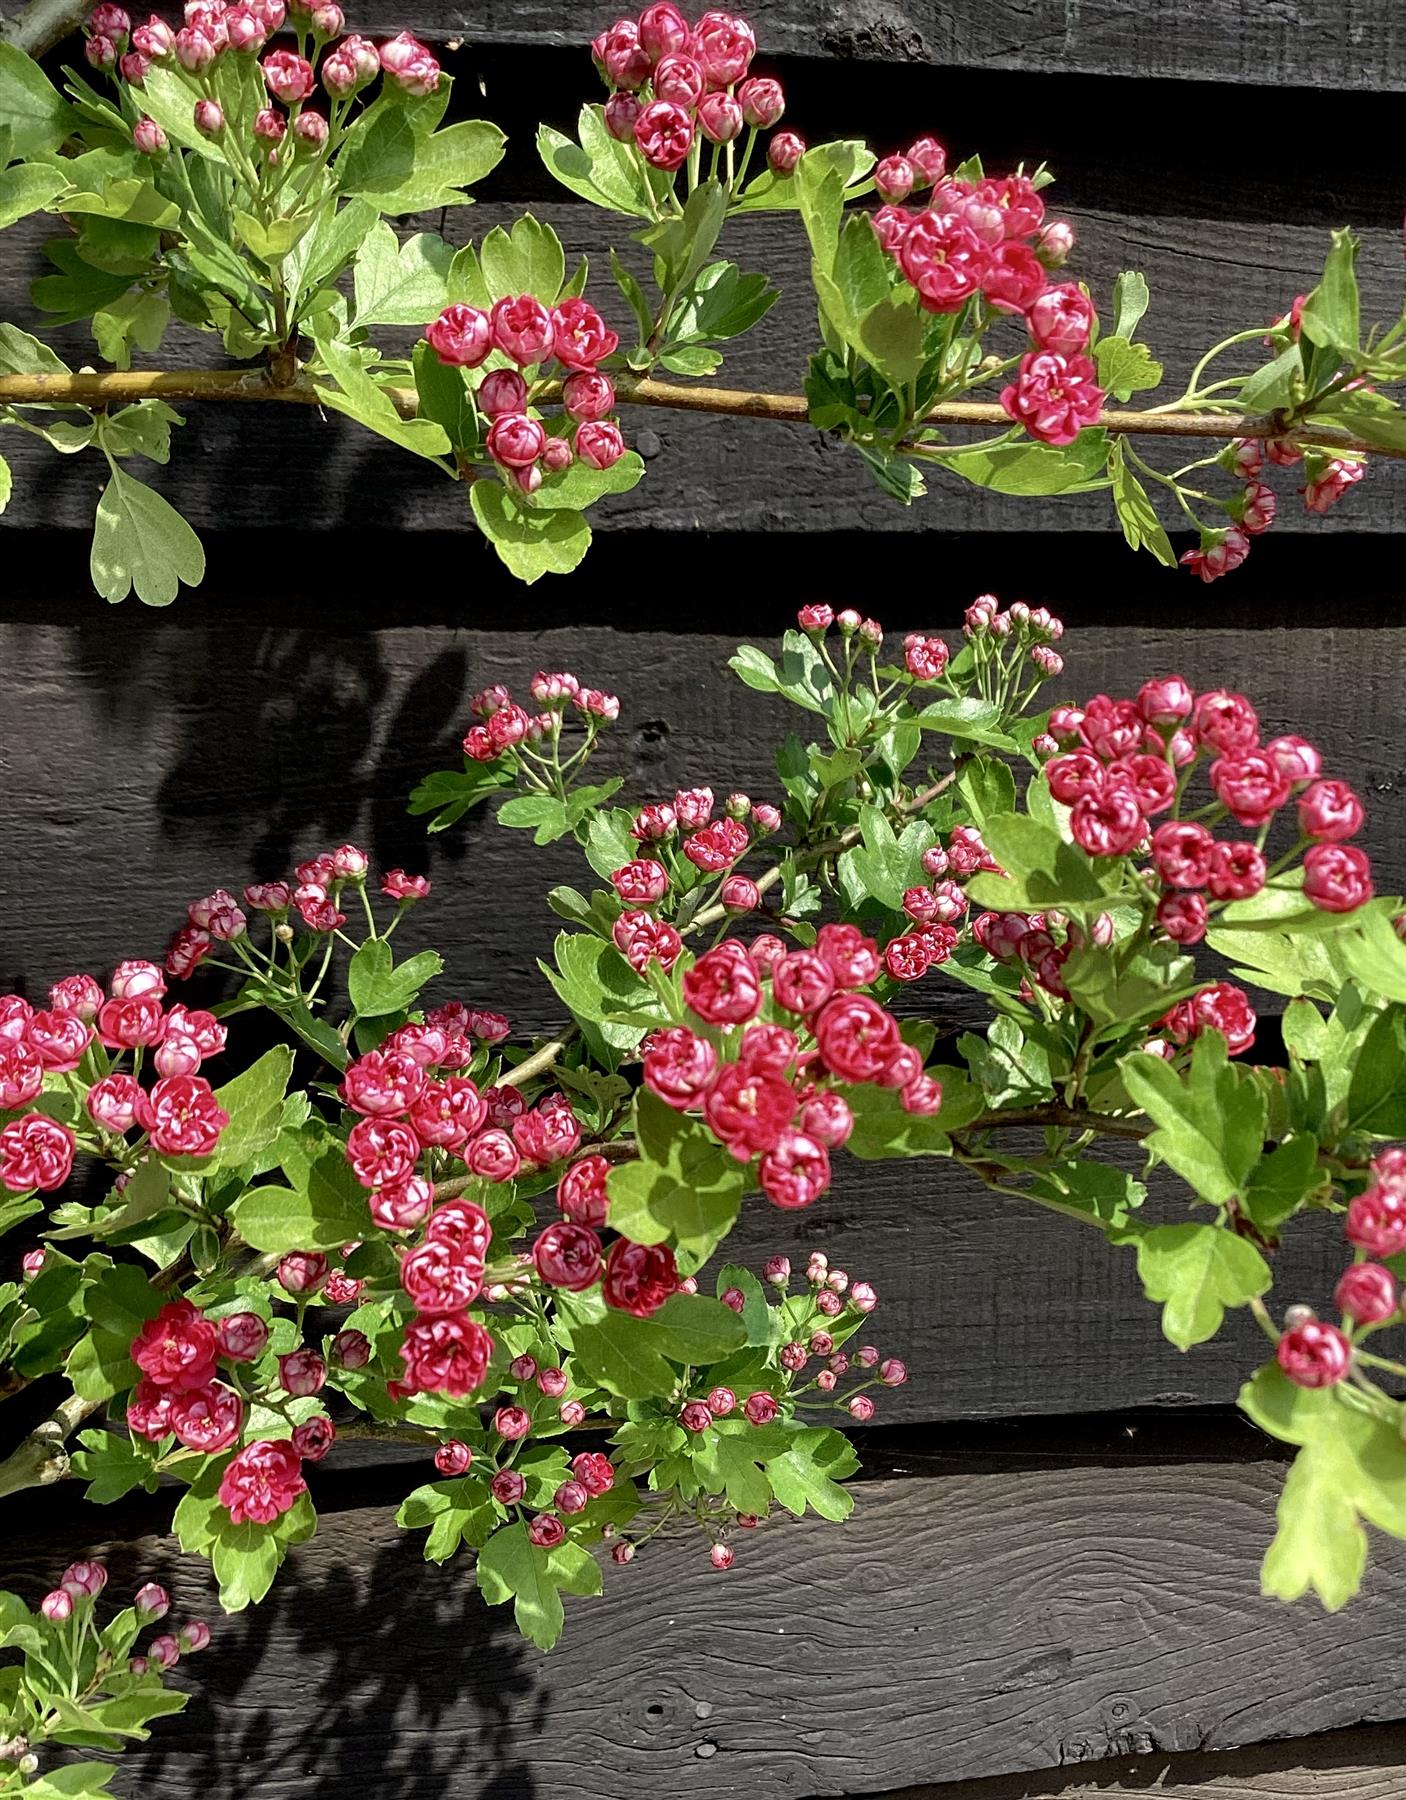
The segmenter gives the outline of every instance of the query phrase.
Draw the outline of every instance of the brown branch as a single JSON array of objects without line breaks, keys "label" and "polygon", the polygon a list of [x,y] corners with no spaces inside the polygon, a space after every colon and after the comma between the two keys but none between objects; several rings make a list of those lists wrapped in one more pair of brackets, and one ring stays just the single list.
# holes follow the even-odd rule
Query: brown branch
[{"label": "brown branch", "polygon": [[1155,1128],[1151,1121],[1139,1122],[1133,1118],[1098,1113],[1053,1102],[1048,1104],[1023,1109],[985,1113],[959,1129],[964,1133],[1009,1128],[1067,1128],[1138,1141],[1145,1139]]},{"label": "brown branch", "polygon": [[33,1430],[0,1465],[0,1496],[32,1487],[49,1485],[62,1479],[69,1473],[70,1456],[65,1443],[82,1422],[97,1410],[101,1403],[70,1394],[49,1417]]},{"label": "brown branch", "polygon": [[[262,368],[64,374],[48,373],[0,376],[0,405],[64,404],[90,406],[123,405],[147,398],[184,401],[279,402],[318,406],[315,380],[305,374],[279,384]],[[1287,436],[1304,445],[1406,459],[1406,450],[1374,446],[1344,430],[1328,427],[1285,430],[1282,419],[1274,415],[1249,416],[1211,412],[1180,413],[1108,409],[1098,423],[1111,434],[1222,440]],[[808,422],[808,404],[803,396],[704,386],[691,386],[623,375],[615,380],[620,400],[628,404],[791,423]],[[995,403],[952,401],[933,406],[922,422],[934,426],[1011,427],[1010,417]],[[404,417],[414,416],[417,400],[411,388],[382,389]],[[542,390],[543,398],[555,397],[555,383]]]}]

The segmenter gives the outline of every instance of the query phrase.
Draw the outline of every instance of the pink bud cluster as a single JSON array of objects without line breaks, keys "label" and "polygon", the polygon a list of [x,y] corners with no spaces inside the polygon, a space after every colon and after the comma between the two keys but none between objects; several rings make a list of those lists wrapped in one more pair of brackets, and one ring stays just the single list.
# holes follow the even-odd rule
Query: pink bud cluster
[{"label": "pink bud cluster", "polygon": [[466,757],[481,764],[505,758],[509,767],[517,767],[519,746],[531,746],[546,739],[555,740],[561,733],[567,706],[573,706],[584,719],[589,737],[620,717],[620,700],[612,693],[583,686],[572,673],[539,671],[532,678],[528,688],[534,704],[543,710],[531,713],[500,683],[483,690],[473,697],[469,708],[480,722],[470,727],[462,743]]},{"label": "pink bud cluster", "polygon": [[[54,1191],[68,1179],[78,1147],[98,1151],[110,1140],[140,1128],[153,1150],[167,1157],[202,1156],[212,1153],[229,1118],[198,1068],[225,1047],[226,1029],[210,1012],[162,1004],[167,989],[160,967],[144,961],[127,961],[114,970],[107,992],[90,975],[69,975],[51,988],[48,1007],[36,1010],[19,995],[0,996],[0,1110],[24,1113],[0,1128],[0,1185],[15,1191]],[[39,1103],[46,1085],[57,1075],[85,1084],[83,1122],[71,1126],[41,1111],[22,1111]],[[157,1078],[148,1089],[119,1066],[126,1052],[150,1052]]]},{"label": "pink bud cluster", "polygon": [[369,1190],[371,1217],[384,1228],[407,1231],[421,1225],[429,1214],[434,1190],[417,1168],[423,1155],[431,1151],[459,1156],[475,1176],[493,1182],[511,1181],[522,1171],[548,1167],[571,1156],[580,1144],[581,1128],[568,1102],[559,1094],[548,1095],[529,1111],[514,1088],[480,1089],[469,1077],[451,1071],[466,1067],[474,1053],[467,1037],[434,1012],[421,1024],[409,1023],[389,1035],[378,1048],[352,1061],[341,1086],[342,1098],[357,1117],[347,1136],[346,1155],[360,1183]]},{"label": "pink bud cluster", "polygon": [[[216,62],[229,55],[258,55],[295,15],[299,49],[269,49],[259,65],[270,102],[250,118],[232,122],[274,164],[291,130],[294,150],[319,155],[335,143],[328,116],[307,106],[319,78],[334,108],[342,107],[381,75],[409,94],[424,97],[437,91],[441,77],[440,64],[426,47],[405,31],[379,47],[366,38],[343,34],[346,20],[336,0],[233,0],[186,0],[183,24],[175,30],[155,13],[135,29],[122,7],[102,3],[90,15],[84,53],[90,68],[112,74],[119,84],[140,92],[153,63],[185,76],[192,95],[194,127],[207,139],[222,139],[229,123],[213,94]],[[156,157],[168,149],[167,133],[144,113],[133,126],[133,143],[140,152]]]},{"label": "pink bud cluster", "polygon": [[[1065,262],[1073,243],[1072,229],[1062,221],[1048,222],[1036,182],[1025,175],[969,180],[947,172],[946,150],[934,139],[925,136],[903,153],[882,158],[874,172],[875,187],[885,204],[872,216],[874,229],[927,312],[957,315],[977,300],[993,313],[1022,318],[1032,346],[1001,395],[1002,408],[1035,438],[1056,445],[1066,444],[1099,419],[1105,397],[1088,347],[1097,316],[1085,290],[1072,282],[1051,283],[1048,273]],[[925,208],[916,211],[903,205],[912,195],[931,189]]]},{"label": "pink bud cluster", "polygon": [[[189,905],[186,923],[174,934],[166,954],[165,972],[174,978],[186,979],[208,958],[216,944],[246,938],[250,923],[245,909],[269,917],[277,936],[291,935],[291,920],[295,917],[313,934],[331,934],[347,922],[339,902],[346,888],[363,889],[369,880],[370,858],[365,851],[349,843],[299,862],[290,878],[252,883],[243,889],[242,903],[223,887]],[[432,889],[428,879],[393,867],[382,874],[379,892],[403,907],[427,897]]]},{"label": "pink bud cluster", "polygon": [[1350,1201],[1344,1223],[1345,1233],[1358,1258],[1345,1270],[1334,1291],[1334,1304],[1342,1319],[1341,1327],[1319,1321],[1309,1307],[1292,1307],[1276,1349],[1276,1360],[1286,1376],[1298,1386],[1314,1389],[1336,1385],[1352,1371],[1355,1339],[1376,1327],[1402,1322],[1402,1296],[1395,1274],[1381,1261],[1406,1251],[1406,1149],[1398,1145],[1383,1149],[1370,1161],[1368,1185]]},{"label": "pink bud cluster", "polygon": [[1301,449],[1290,437],[1270,440],[1236,439],[1220,456],[1221,465],[1246,485],[1226,506],[1234,522],[1225,529],[1203,532],[1201,544],[1183,554],[1179,561],[1207,583],[1239,568],[1249,554],[1253,539],[1268,531],[1277,518],[1278,496],[1266,479],[1267,465],[1286,467],[1304,461],[1308,478],[1299,491],[1308,512],[1321,513],[1329,510],[1366,475],[1367,460],[1364,456],[1330,457],[1321,451]]},{"label": "pink bud cluster", "polygon": [[[1097,695],[1083,707],[1056,707],[1049,728],[1058,749],[1044,766],[1052,795],[1070,808],[1070,833],[1083,849],[1095,856],[1145,855],[1163,891],[1157,921],[1166,935],[1183,944],[1201,940],[1212,907],[1251,898],[1264,888],[1272,875],[1262,844],[1276,817],[1293,806],[1297,842],[1275,865],[1275,872],[1302,854],[1303,894],[1315,907],[1332,912],[1351,912],[1373,897],[1370,865],[1365,853],[1346,842],[1363,826],[1363,807],[1348,783],[1323,777],[1319,750],[1298,736],[1284,735],[1263,741],[1259,717],[1246,697],[1223,689],[1196,693],[1182,676],[1170,676],[1145,683],[1134,700]],[[1218,840],[1203,819],[1181,817],[1189,781],[1203,758],[1212,793],[1211,822],[1225,820],[1257,836]]]},{"label": "pink bud cluster", "polygon": [[[611,95],[604,108],[606,128],[616,140],[634,146],[652,168],[669,173],[679,170],[702,139],[713,145],[731,145],[747,130],[769,130],[778,124],[786,108],[783,90],[775,79],[748,75],[757,47],[754,29],[745,19],[720,10],[707,11],[692,26],[671,0],[656,0],[636,18],[622,17],[592,41],[592,55]],[[768,143],[768,163],[778,175],[793,171],[806,146],[796,133],[777,132]]]},{"label": "pink bud cluster", "polygon": [[[51,1625],[62,1626],[94,1609],[97,1600],[108,1584],[109,1574],[105,1564],[86,1560],[74,1562],[65,1570],[58,1585],[43,1597],[37,1611]],[[211,1640],[210,1627],[204,1620],[188,1620],[177,1632],[158,1635],[151,1640],[145,1654],[130,1658],[127,1672],[139,1676],[174,1666],[182,1653],[194,1654],[206,1648]],[[149,1581],[136,1592],[132,1604],[140,1627],[159,1622],[168,1614],[171,1602],[165,1587]]]},{"label": "pink bud cluster", "polygon": [[[613,466],[626,451],[618,423],[609,416],[615,408],[614,382],[597,366],[616,352],[620,340],[590,303],[576,296],[550,307],[529,294],[500,298],[488,312],[460,302],[449,306],[426,329],[425,336],[441,363],[482,372],[472,389],[475,405],[487,423],[485,446],[491,459],[522,494],[535,493],[546,475],[562,473],[577,460],[600,472]],[[554,360],[562,370],[563,433],[553,434],[530,406],[530,389],[543,368]]]}]

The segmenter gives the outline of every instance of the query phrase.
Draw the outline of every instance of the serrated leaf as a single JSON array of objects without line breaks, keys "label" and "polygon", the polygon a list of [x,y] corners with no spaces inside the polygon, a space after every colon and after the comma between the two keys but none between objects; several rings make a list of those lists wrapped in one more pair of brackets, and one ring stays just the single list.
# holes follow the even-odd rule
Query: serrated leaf
[{"label": "serrated leaf", "polygon": [[801,1428],[784,1454],[766,1460],[766,1471],[775,1501],[798,1518],[808,1509],[833,1522],[844,1521],[854,1509],[854,1497],[837,1484],[859,1469],[859,1456],[850,1443],[838,1430]]},{"label": "serrated leaf", "polygon": [[414,1004],[423,986],[441,972],[444,966],[442,957],[435,951],[422,951],[399,964],[395,963],[390,944],[383,937],[364,941],[348,965],[348,996],[361,1017],[377,1018],[406,1011]]},{"label": "serrated leaf", "polygon": [[1160,384],[1164,369],[1144,344],[1129,342],[1126,338],[1111,335],[1100,339],[1095,348],[1099,385],[1120,401],[1126,401],[1133,393],[1154,389]]},{"label": "serrated leaf", "polygon": [[1351,230],[1335,230],[1321,280],[1306,300],[1301,315],[1301,333],[1310,343],[1344,356],[1356,355],[1360,341],[1360,298],[1355,266],[1358,244]]},{"label": "serrated leaf", "polygon": [[1226,1308],[1243,1305],[1269,1291],[1273,1276],[1262,1255],[1251,1243],[1222,1227],[1206,1223],[1189,1222],[1156,1227],[1137,1236],[1138,1272],[1148,1299],[1163,1303],[1162,1328],[1167,1339],[1183,1352],[1213,1337],[1220,1328]]},{"label": "serrated leaf", "polygon": [[1239,1193],[1262,1153],[1266,1120],[1264,1099],[1251,1079],[1229,1063],[1225,1037],[1210,1030],[1195,1040],[1190,1067],[1184,1078],[1159,1057],[1136,1051],[1119,1064],[1129,1094],[1157,1126],[1146,1142],[1206,1200],[1222,1206]]},{"label": "serrated leaf", "polygon": [[553,177],[570,191],[604,209],[647,220],[655,215],[652,200],[633,147],[617,142],[606,129],[601,105],[583,107],[578,119],[578,143],[547,124],[540,127],[536,141],[540,157]]},{"label": "serrated leaf", "polygon": [[294,1249],[332,1249],[365,1236],[369,1226],[366,1194],[357,1181],[340,1147],[326,1151],[312,1166],[305,1186],[299,1188],[270,1186],[253,1189],[236,1202],[231,1215],[236,1228],[252,1249],[280,1255]]},{"label": "serrated leaf", "polygon": [[506,567],[529,586],[546,574],[568,574],[580,564],[591,544],[591,531],[582,513],[563,509],[533,509],[518,502],[499,481],[484,478],[474,481],[470,491],[474,517]]},{"label": "serrated leaf", "polygon": [[561,1591],[587,1595],[600,1592],[600,1571],[593,1558],[580,1545],[567,1541],[550,1552],[531,1544],[525,1523],[518,1522],[496,1530],[479,1552],[476,1568],[477,1583],[485,1601],[492,1606],[512,1600],[518,1630],[539,1648],[548,1651],[559,1638],[564,1620]]},{"label": "serrated leaf", "polygon": [[316,385],[319,399],[401,447],[434,461],[447,454],[451,446],[443,427],[429,419],[402,419],[391,399],[373,381],[355,354],[345,346],[320,337],[317,341],[318,352],[336,386]]},{"label": "serrated leaf", "polygon": [[477,259],[492,299],[529,293],[550,308],[557,302],[565,277],[565,254],[556,232],[529,212],[518,216],[509,231],[498,225],[488,232],[479,246]]},{"label": "serrated leaf", "polygon": [[1113,442],[1109,463],[1115,509],[1126,541],[1133,550],[1145,549],[1166,567],[1176,566],[1176,556],[1163,526],[1142,483],[1127,462],[1124,443],[1118,439]]},{"label": "serrated leaf", "polygon": [[1262,1583],[1265,1594],[1290,1602],[1314,1591],[1328,1612],[1341,1609],[1357,1590],[1365,1568],[1367,1543],[1363,1520],[1399,1538],[1406,1537],[1406,1470],[1398,1434],[1390,1424],[1343,1402],[1334,1388],[1311,1390],[1292,1385],[1274,1362],[1262,1367],[1240,1392],[1239,1405],[1262,1430],[1300,1448],[1278,1505],[1278,1531],[1263,1564]]},{"label": "serrated leaf", "polygon": [[1116,278],[1113,291],[1114,305],[1114,335],[1128,340],[1147,311],[1150,299],[1148,284],[1144,275],[1136,271],[1123,271]]},{"label": "serrated leaf", "polygon": [[448,274],[456,251],[435,233],[417,233],[402,244],[391,227],[382,219],[372,227],[356,256],[354,282],[354,324],[360,329],[374,324],[422,326],[435,319],[447,303]]},{"label": "serrated leaf", "polygon": [[941,450],[941,466],[979,486],[1010,495],[1051,495],[1088,490],[1099,485],[1109,454],[1108,436],[1101,428],[1082,431],[1072,445],[1062,447],[1033,442],[1021,434],[1005,444],[979,449]]}]

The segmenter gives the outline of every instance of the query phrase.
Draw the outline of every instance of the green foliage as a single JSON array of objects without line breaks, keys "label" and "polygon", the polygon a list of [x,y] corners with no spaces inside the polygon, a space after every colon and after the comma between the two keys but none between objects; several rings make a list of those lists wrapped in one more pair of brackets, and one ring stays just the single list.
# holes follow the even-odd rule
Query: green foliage
[{"label": "green foliage", "polygon": [[1273,1277],[1262,1255],[1250,1242],[1217,1225],[1190,1222],[1141,1230],[1135,1237],[1139,1272],[1148,1300],[1163,1303],[1162,1328],[1168,1340],[1183,1352],[1215,1335],[1220,1328],[1226,1308],[1244,1305],[1268,1291]]},{"label": "green foliage", "polygon": [[134,590],[143,603],[154,606],[170,605],[182,585],[197,586],[205,574],[205,555],[199,540],[188,523],[165,498],[138,481],[110,460],[110,477],[97,506],[90,564],[93,585],[108,602],[121,602]]},{"label": "green foliage", "polygon": [[1366,1567],[1367,1543],[1364,1523],[1406,1538],[1406,1470],[1397,1429],[1380,1417],[1347,1402],[1336,1388],[1312,1390],[1294,1386],[1273,1362],[1261,1368],[1241,1390],[1238,1403],[1265,1432],[1299,1448],[1278,1506],[1278,1530],[1262,1566],[1265,1595],[1293,1601],[1312,1591],[1328,1612],[1339,1610],[1357,1591]]},{"label": "green foliage", "polygon": [[1265,1099],[1249,1076],[1228,1061],[1225,1039],[1219,1032],[1209,1031],[1198,1037],[1185,1078],[1158,1057],[1135,1052],[1120,1065],[1130,1095],[1157,1125],[1148,1140],[1148,1148],[1174,1168],[1203,1199],[1222,1206],[1239,1193],[1260,1156],[1265,1139]]},{"label": "green foliage", "polygon": [[512,1602],[518,1630],[541,1650],[550,1650],[559,1637],[564,1623],[563,1592],[587,1596],[601,1592],[600,1568],[584,1547],[569,1540],[548,1551],[531,1544],[525,1523],[508,1524],[493,1533],[479,1552],[476,1569],[478,1588],[490,1606]]}]

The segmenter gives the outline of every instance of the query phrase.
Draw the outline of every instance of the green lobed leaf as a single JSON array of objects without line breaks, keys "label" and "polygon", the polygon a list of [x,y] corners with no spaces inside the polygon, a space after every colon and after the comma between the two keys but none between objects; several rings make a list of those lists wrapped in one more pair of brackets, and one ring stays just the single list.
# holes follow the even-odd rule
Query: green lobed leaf
[{"label": "green lobed leaf", "polygon": [[182,583],[193,588],[205,577],[205,553],[193,529],[167,500],[115,465],[97,507],[89,567],[95,589],[112,604],[124,600],[133,589],[144,604],[162,607],[173,602]]},{"label": "green lobed leaf", "polygon": [[986,1109],[983,1091],[958,1068],[943,1066],[928,1071],[942,1082],[943,1104],[935,1115],[919,1115],[904,1111],[899,1093],[872,1085],[844,1089],[854,1117],[854,1129],[846,1144],[847,1151],[863,1160],[878,1160],[925,1155],[951,1155],[950,1133],[972,1122]]},{"label": "green lobed leaf", "polygon": [[1364,1038],[1353,1065],[1347,1099],[1348,1122],[1352,1128],[1377,1137],[1406,1137],[1406,1014],[1397,1006],[1392,1006],[1379,1015]]},{"label": "green lobed leaf", "polygon": [[1125,402],[1133,393],[1157,388],[1161,381],[1164,369],[1144,344],[1132,342],[1121,336],[1111,335],[1099,339],[1095,349],[1099,385],[1120,401]]},{"label": "green lobed leaf", "polygon": [[1278,1530],[1263,1564],[1262,1585],[1266,1595],[1293,1602],[1312,1590],[1328,1612],[1340,1609],[1358,1591],[1365,1568],[1367,1548],[1364,1520],[1400,1539],[1406,1536],[1406,1474],[1399,1437],[1391,1424],[1345,1403],[1334,1388],[1311,1390],[1292,1385],[1274,1362],[1261,1367],[1239,1393],[1240,1408],[1265,1432],[1300,1448],[1277,1508]]},{"label": "green lobed leaf", "polygon": [[608,1178],[611,1226],[635,1242],[647,1244],[674,1242],[680,1251],[680,1267],[688,1274],[699,1268],[735,1224],[748,1179],[748,1165],[737,1161],[698,1121],[684,1118],[644,1088],[636,1097],[636,1128],[640,1159],[612,1169]]},{"label": "green lobed leaf", "polygon": [[57,149],[69,135],[76,121],[72,110],[47,77],[38,63],[15,45],[0,39],[0,119],[9,130],[9,155],[16,160]]},{"label": "green lobed leaf", "polygon": [[578,142],[546,124],[540,127],[536,144],[544,165],[559,183],[596,206],[625,215],[647,219],[654,217],[654,207],[637,158],[630,147],[613,139],[604,124],[603,106],[584,106],[578,118]]},{"label": "green lobed leaf", "polygon": [[582,1546],[568,1540],[549,1552],[531,1544],[525,1523],[517,1522],[496,1530],[479,1552],[476,1567],[477,1583],[485,1601],[492,1606],[512,1600],[517,1628],[542,1651],[550,1650],[560,1635],[564,1620],[561,1592],[590,1595],[601,1591],[601,1575],[595,1560]]},{"label": "green lobed leaf", "polygon": [[480,528],[510,572],[530,586],[546,574],[568,574],[580,564],[591,544],[591,531],[582,513],[561,508],[539,509],[522,504],[500,482],[487,478],[474,481],[470,491],[472,510]]},{"label": "green lobed leaf", "polygon": [[849,1441],[837,1430],[804,1426],[797,1432],[789,1448],[778,1457],[767,1459],[766,1470],[775,1502],[799,1518],[808,1509],[833,1522],[842,1522],[854,1510],[853,1496],[837,1484],[859,1470],[859,1456]]},{"label": "green lobed leaf", "polygon": [[444,970],[443,958],[435,951],[423,951],[396,965],[389,943],[382,937],[363,941],[348,965],[348,994],[353,1006],[361,1017],[378,1018],[407,1011],[416,1001],[423,986]]},{"label": "green lobed leaf", "polygon": [[478,260],[489,296],[494,299],[529,293],[550,308],[558,300],[565,278],[565,254],[556,232],[529,212],[517,217],[509,231],[498,225],[488,232],[478,249]]},{"label": "green lobed leaf", "polygon": [[[443,428],[431,419],[402,419],[391,398],[376,385],[356,355],[346,346],[321,337],[317,339],[318,354],[337,386],[317,385],[316,392],[320,400],[403,448],[435,461],[449,452],[450,442]],[[475,500],[482,484],[474,485]]]},{"label": "green lobed leaf", "polygon": [[1310,343],[1341,355],[1352,356],[1358,351],[1360,340],[1360,298],[1355,266],[1358,242],[1352,231],[1344,229],[1333,232],[1332,243],[1320,281],[1306,300],[1301,316],[1301,333]]},{"label": "green lobed leaf", "polygon": [[1273,1282],[1270,1268],[1254,1245],[1218,1224],[1188,1222],[1155,1227],[1137,1236],[1138,1272],[1148,1300],[1163,1303],[1162,1330],[1170,1342],[1183,1351],[1214,1336],[1221,1326],[1226,1308],[1243,1305],[1267,1292]]},{"label": "green lobed leaf", "polygon": [[1007,873],[1003,876],[979,874],[968,883],[968,892],[978,905],[998,910],[1044,911],[1052,907],[1079,912],[1103,910],[1108,898],[1102,871],[1085,853],[1063,839],[1053,827],[1022,813],[989,818],[983,832],[992,854]]},{"label": "green lobed leaf", "polygon": [[1115,509],[1126,541],[1133,550],[1145,549],[1166,567],[1175,567],[1177,559],[1166,532],[1153,506],[1146,489],[1128,463],[1123,439],[1114,439],[1108,463]]},{"label": "green lobed leaf", "polygon": [[1130,1096],[1155,1122],[1147,1145],[1180,1174],[1202,1198],[1221,1206],[1240,1192],[1262,1152],[1266,1125],[1265,1101],[1252,1079],[1229,1062],[1225,1037],[1212,1030],[1196,1039],[1189,1068],[1184,1078],[1159,1057],[1138,1051],[1124,1058],[1119,1066]]},{"label": "green lobed leaf", "polygon": [[237,1077],[215,1090],[214,1097],[230,1117],[214,1153],[217,1164],[234,1168],[257,1156],[275,1141],[281,1128],[285,1097],[293,1066],[293,1051],[285,1045],[273,1046]]},{"label": "green lobed leaf", "polygon": [[1272,1233],[1303,1204],[1307,1197],[1321,1186],[1323,1178],[1318,1167],[1318,1143],[1312,1135],[1302,1133],[1290,1138],[1262,1157],[1250,1172],[1240,1200],[1241,1211],[1264,1233]]},{"label": "green lobed leaf", "polygon": [[1122,271],[1116,279],[1113,287],[1114,310],[1113,334],[1128,340],[1146,312],[1150,301],[1149,287],[1144,275],[1136,271]]},{"label": "green lobed leaf", "polygon": [[356,1179],[341,1147],[327,1150],[312,1166],[305,1185],[298,1187],[267,1186],[251,1190],[236,1202],[231,1215],[236,1228],[251,1249],[280,1254],[296,1249],[328,1250],[365,1236],[368,1229],[367,1195]]},{"label": "green lobed leaf", "polygon": [[976,485],[1009,495],[1050,495],[1088,490],[1099,485],[1110,452],[1107,433],[1097,428],[1083,431],[1072,445],[1062,447],[1033,442],[1022,434],[1007,443],[980,449],[941,450],[941,465]]},{"label": "green lobed leaf", "polygon": [[454,248],[435,233],[417,233],[402,244],[386,221],[378,220],[370,230],[356,255],[354,277],[354,323],[358,329],[373,325],[422,326],[436,318],[445,306],[449,273],[455,254]]},{"label": "green lobed leaf", "polygon": [[496,764],[474,764],[464,771],[438,771],[424,778],[411,793],[407,810],[413,816],[434,815],[426,829],[431,833],[442,832],[502,788],[513,785],[514,775],[503,766]]}]

